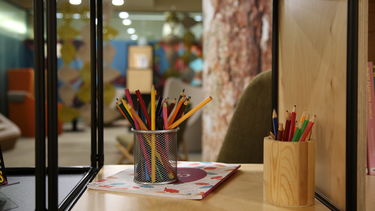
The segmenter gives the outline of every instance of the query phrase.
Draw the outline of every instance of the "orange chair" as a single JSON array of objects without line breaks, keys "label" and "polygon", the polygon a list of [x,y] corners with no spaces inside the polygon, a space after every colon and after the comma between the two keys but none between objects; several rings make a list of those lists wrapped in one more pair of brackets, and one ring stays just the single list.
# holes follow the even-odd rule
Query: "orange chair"
[{"label": "orange chair", "polygon": [[[8,70],[8,105],[9,119],[11,120],[20,128],[22,136],[31,137],[35,136],[35,109],[34,86],[34,72],[32,68],[19,68]],[[63,122],[59,121],[58,126],[58,133],[60,134],[62,131],[62,123]],[[59,109],[61,109],[61,105],[59,105]]]}]

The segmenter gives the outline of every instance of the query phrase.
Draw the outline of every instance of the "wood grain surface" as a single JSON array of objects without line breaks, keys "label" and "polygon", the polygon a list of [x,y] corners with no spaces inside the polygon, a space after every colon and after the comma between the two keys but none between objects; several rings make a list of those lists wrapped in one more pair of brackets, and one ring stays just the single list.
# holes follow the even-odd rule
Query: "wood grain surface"
[{"label": "wood grain surface", "polygon": [[318,191],[328,197],[338,208],[345,210],[345,184],[346,178],[345,174],[346,126],[346,63],[347,21],[347,0],[334,0],[330,1],[320,0],[311,1],[289,0],[280,1],[279,36],[279,112],[282,119],[285,111],[296,104],[298,115],[301,115],[304,110],[317,115],[317,119],[313,131],[313,138],[316,142],[316,187]]},{"label": "wood grain surface", "polygon": [[[259,164],[241,164],[240,170],[223,183],[203,200],[186,200],[169,198],[163,197],[147,196],[135,194],[115,193],[106,191],[86,190],[73,208],[72,211],[99,211],[108,210],[112,211],[123,210],[121,211],[129,210],[133,211],[142,210],[164,210],[162,211],[175,210],[181,211],[186,210],[203,210],[207,211],[230,210],[278,211],[284,211],[288,210],[295,211],[328,211],[328,209],[316,199],[314,206],[302,208],[284,208],[271,205],[263,201],[263,165]],[[95,181],[112,175],[127,168],[133,168],[133,165],[112,165],[108,166],[104,166],[95,179]]]},{"label": "wood grain surface", "polygon": [[264,194],[265,201],[275,205],[286,207],[294,207],[311,206],[314,202],[315,185],[314,181],[315,175],[315,141],[303,142],[288,142],[276,141],[265,138],[264,141]]},{"label": "wood grain surface", "polygon": [[[358,123],[357,132],[357,210],[365,210],[365,178],[367,163],[366,151],[367,147],[367,117],[368,113],[367,82],[368,42],[369,17],[368,12],[368,0],[359,0],[359,10],[358,41],[358,115],[357,119]],[[371,1],[375,3],[375,0],[369,0]]]}]

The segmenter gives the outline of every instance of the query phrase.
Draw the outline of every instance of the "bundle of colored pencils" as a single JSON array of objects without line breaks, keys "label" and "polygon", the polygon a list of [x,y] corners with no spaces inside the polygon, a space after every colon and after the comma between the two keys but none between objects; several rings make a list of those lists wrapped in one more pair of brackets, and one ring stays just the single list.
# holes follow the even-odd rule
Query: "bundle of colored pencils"
[{"label": "bundle of colored pencils", "polygon": [[273,132],[270,132],[270,136],[272,139],[282,141],[303,142],[307,140],[310,140],[311,136],[312,128],[315,122],[316,114],[311,118],[307,112],[303,112],[301,116],[300,121],[296,121],[296,106],[295,104],[291,112],[286,111],[286,117],[285,124],[279,123],[277,114],[275,110],[273,110],[272,118],[273,128]]},{"label": "bundle of colored pencils", "polygon": [[[156,103],[156,90],[152,86],[151,93],[150,111],[148,112],[147,108],[139,90],[136,90],[137,104],[133,103],[129,89],[125,89],[125,98],[119,99],[117,101],[117,108],[122,115],[129,121],[133,129],[138,130],[152,130],[158,132],[155,130],[170,130],[177,127],[188,118],[213,99],[208,97],[190,111],[190,97],[186,96],[185,92],[183,89],[177,100],[163,99],[160,95]],[[153,183],[175,178],[176,174],[168,160],[168,146],[164,149],[161,144],[157,144],[158,141],[163,143],[163,140],[157,140],[157,136],[153,132],[150,136],[147,134],[135,134],[141,146],[143,155],[142,155],[145,165],[136,165],[146,169],[140,172],[144,172],[146,180]],[[167,134],[164,138],[169,138]]]},{"label": "bundle of colored pencils", "polygon": [[156,103],[156,96],[157,98],[156,90],[152,86],[151,95],[150,112],[148,112],[147,108],[141,94],[139,90],[135,91],[137,98],[137,104],[133,103],[130,93],[129,89],[125,89],[125,98],[118,99],[116,103],[119,111],[130,123],[133,128],[137,130],[156,130],[173,129],[179,126],[179,125],[212,100],[212,97],[208,97],[193,109],[189,110],[190,106],[190,96],[186,96],[184,89],[180,94],[177,100],[164,99],[160,95]]}]

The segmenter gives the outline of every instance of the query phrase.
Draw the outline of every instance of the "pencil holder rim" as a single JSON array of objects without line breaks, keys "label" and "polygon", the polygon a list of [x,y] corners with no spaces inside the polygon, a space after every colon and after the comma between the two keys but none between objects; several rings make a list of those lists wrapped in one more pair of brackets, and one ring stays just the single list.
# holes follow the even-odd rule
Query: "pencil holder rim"
[{"label": "pencil holder rim", "polygon": [[178,131],[179,129],[179,127],[176,128],[168,130],[137,130],[133,128],[131,128],[131,132],[136,133],[151,134],[166,133],[173,133]]},{"label": "pencil holder rim", "polygon": [[312,140],[298,141],[293,141],[295,142],[291,141],[283,141],[277,140],[270,138],[266,137],[265,136],[264,141],[275,141],[279,143],[292,144],[296,144],[305,143],[314,142],[313,138]]}]

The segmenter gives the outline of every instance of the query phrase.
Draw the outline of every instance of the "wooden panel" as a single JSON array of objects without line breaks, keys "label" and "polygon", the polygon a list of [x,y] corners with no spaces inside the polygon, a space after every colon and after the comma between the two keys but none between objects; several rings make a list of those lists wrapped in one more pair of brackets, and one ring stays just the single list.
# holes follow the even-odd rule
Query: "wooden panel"
[{"label": "wooden panel", "polygon": [[313,132],[313,138],[316,142],[316,187],[317,191],[324,194],[340,209],[345,210],[345,173],[346,165],[345,161],[346,131],[346,59],[347,25],[347,0],[317,0],[313,1],[305,0],[285,0],[280,2],[279,35],[279,109],[282,119],[285,110],[290,110],[295,103],[300,116],[303,111],[308,111],[317,115],[317,122]]},{"label": "wooden panel", "polygon": [[[202,210],[207,211],[230,210],[243,210],[266,211],[328,211],[329,209],[316,200],[313,206],[301,208],[287,208],[279,207],[268,204],[263,201],[263,165],[257,164],[241,164],[240,169],[230,178],[213,191],[203,200],[187,200],[171,198],[151,196],[147,196],[136,194],[117,193],[106,191],[86,190],[72,209],[74,211],[101,211],[106,210],[115,211],[119,210],[123,211],[128,210],[134,211],[153,210],[167,211],[172,210]],[[130,165],[111,165],[109,166],[104,166],[97,176],[94,181],[107,177],[127,168],[134,167]]]},{"label": "wooden panel", "polygon": [[[365,210],[365,171],[367,162],[366,155],[367,133],[367,109],[368,105],[367,98],[367,66],[368,50],[367,52],[368,41],[367,37],[368,33],[368,0],[359,0],[359,8],[358,45],[358,112],[358,129],[357,140],[358,144],[357,151],[357,211]],[[374,2],[374,0],[370,0]]]},{"label": "wooden panel", "polygon": [[369,0],[368,3],[369,3],[368,8],[368,13],[369,11],[368,18],[368,55],[369,61],[371,61],[375,62],[375,0]]}]

